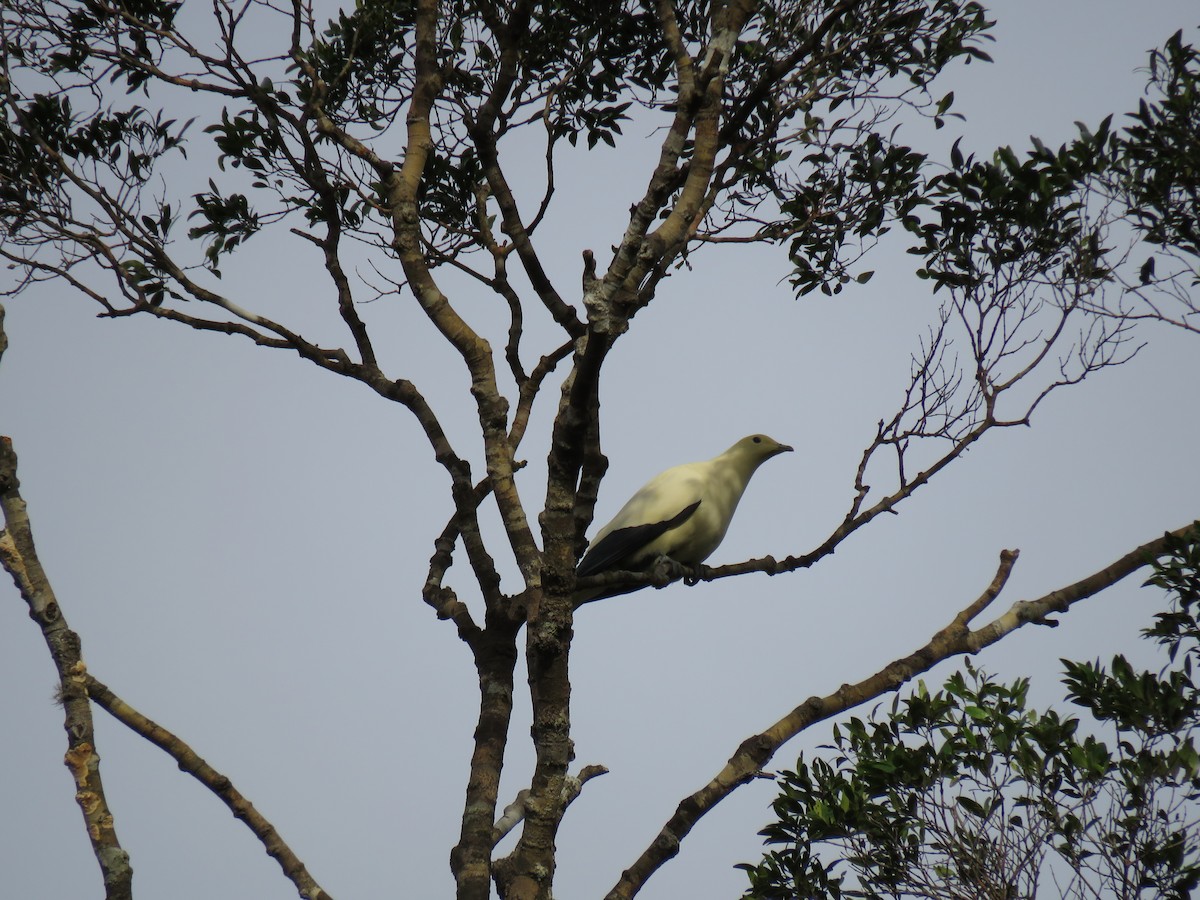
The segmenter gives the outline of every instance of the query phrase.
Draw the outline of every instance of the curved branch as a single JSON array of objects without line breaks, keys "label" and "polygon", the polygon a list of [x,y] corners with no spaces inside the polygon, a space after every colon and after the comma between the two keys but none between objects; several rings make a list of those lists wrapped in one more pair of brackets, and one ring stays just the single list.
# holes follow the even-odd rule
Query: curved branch
[{"label": "curved branch", "polygon": [[271,330],[284,336],[272,337],[242,322],[223,320],[211,320],[163,307],[138,306],[133,308],[100,314],[105,318],[118,318],[131,315],[146,314],[187,325],[198,330],[246,337],[260,346],[276,349],[291,350],[322,368],[361,380],[366,378],[360,366],[353,363],[341,349],[325,349],[313,344],[287,329],[274,324]]},{"label": "curved branch", "polygon": [[918,650],[889,664],[867,678],[824,696],[813,696],[764,731],[745,739],[719,773],[704,787],[683,800],[657,836],[607,895],[607,900],[629,900],[661,865],[678,853],[680,842],[702,817],[740,786],[751,781],[782,745],[813,724],[845,712],[893,690],[948,658],[978,652],[1027,624],[1057,624],[1046,619],[1050,615],[1067,611],[1073,604],[1101,592],[1168,551],[1172,541],[1197,529],[1195,522],[1143,544],[1102,569],[1070,585],[1030,601],[1017,602],[995,620],[973,631],[969,626],[1000,594],[1016,561],[1017,551],[1002,551],[996,575],[980,597],[970,603]]},{"label": "curved branch", "polygon": [[571,354],[575,343],[571,339],[541,358],[521,387],[517,406],[509,433],[509,441],[515,453],[524,437],[533,405],[544,379],[553,372],[561,361]]},{"label": "curved branch", "polygon": [[416,83],[407,117],[407,141],[402,168],[385,180],[394,231],[393,246],[398,255],[415,298],[432,323],[461,356],[469,370],[483,436],[487,468],[508,539],[521,566],[526,588],[537,584],[539,552],[528,523],[514,478],[514,466],[506,428],[508,407],[498,388],[490,345],[459,316],[434,279],[422,248],[418,191],[433,145],[431,123],[432,109],[445,84],[437,56],[437,32],[439,9],[436,0],[419,0],[416,18]]}]

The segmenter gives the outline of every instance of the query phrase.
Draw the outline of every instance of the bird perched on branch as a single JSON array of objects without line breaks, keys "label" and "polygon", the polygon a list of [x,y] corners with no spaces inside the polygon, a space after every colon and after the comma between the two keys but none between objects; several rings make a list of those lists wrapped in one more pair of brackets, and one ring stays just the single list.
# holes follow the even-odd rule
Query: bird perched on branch
[{"label": "bird perched on branch", "polygon": [[[685,567],[696,567],[713,553],[725,535],[737,506],[754,472],[769,458],[794,449],[760,433],[743,438],[721,454],[709,460],[685,464],[665,470],[639,489],[608,524],[599,530],[577,567],[579,578],[607,571],[638,570],[664,557]],[[625,591],[597,589],[577,595],[577,604]]]}]

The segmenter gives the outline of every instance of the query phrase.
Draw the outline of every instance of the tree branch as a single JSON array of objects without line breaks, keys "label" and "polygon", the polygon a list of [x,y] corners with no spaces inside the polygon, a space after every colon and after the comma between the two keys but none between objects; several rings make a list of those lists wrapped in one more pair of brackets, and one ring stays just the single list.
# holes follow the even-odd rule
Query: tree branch
[{"label": "tree branch", "polygon": [[887,665],[874,674],[853,685],[846,684],[830,695],[811,697],[765,731],[745,739],[721,771],[703,788],[684,799],[653,841],[607,895],[607,900],[626,900],[633,897],[660,866],[678,853],[680,843],[698,821],[737,788],[753,779],[781,746],[811,725],[847,711],[895,689],[948,658],[978,652],[1028,623],[1047,624],[1049,614],[1067,611],[1072,604],[1095,595],[1165,553],[1171,541],[1200,527],[1193,523],[1148,542],[1095,573],[1075,583],[1031,601],[1018,602],[991,623],[973,631],[968,626],[999,595],[1016,561],[1017,551],[1002,551],[997,572],[987,589],[918,650]]},{"label": "tree branch", "polygon": [[[494,837],[496,844],[524,819],[529,793],[528,789],[520,790],[513,802],[506,806],[501,817],[497,821],[494,828]],[[577,776],[567,778],[563,804],[567,806],[577,798],[586,782],[600,775],[606,774],[610,771],[604,765],[590,765],[582,768]]]},{"label": "tree branch", "polygon": [[274,827],[232,784],[228,778],[215,770],[188,745],[174,734],[135,710],[90,674],[85,673],[82,678],[87,695],[107,712],[134,732],[160,748],[175,760],[182,771],[192,776],[225,803],[236,818],[243,821],[263,844],[267,854],[276,860],[287,877],[291,880],[304,900],[332,900],[331,896],[316,883],[304,865],[280,836]]},{"label": "tree branch", "polygon": [[[535,588],[540,584],[540,552],[533,539],[514,479],[514,462],[507,429],[507,406],[498,389],[490,346],[456,313],[434,279],[423,250],[418,192],[434,145],[431,119],[435,103],[445,84],[438,53],[439,4],[434,0],[419,0],[415,13],[415,83],[406,119],[407,139],[402,167],[383,181],[392,218],[393,244],[413,293],[424,312],[467,364],[482,432],[487,471],[509,542],[519,563],[526,589]],[[474,652],[482,696],[464,808],[461,838],[451,857],[460,899],[487,900],[491,885],[490,859],[499,781],[511,708],[512,674],[516,662],[515,637],[520,623],[498,604],[498,591],[487,582],[480,582],[488,599],[489,622]],[[474,493],[469,483],[456,485],[455,506],[459,513],[459,527],[475,519]]]},{"label": "tree branch", "polygon": [[585,330],[574,309],[563,300],[546,273],[518,209],[515,196],[499,161],[497,122],[501,122],[503,107],[511,92],[519,70],[522,42],[528,34],[533,4],[527,0],[518,0],[508,22],[489,21],[500,47],[499,70],[492,90],[476,116],[467,115],[468,131],[474,144],[489,188],[499,207],[501,215],[501,229],[510,239],[534,290],[553,317],[572,337],[578,337]]},{"label": "tree branch", "polygon": [[[0,436],[0,508],[3,512],[5,527],[0,534],[0,564],[7,570],[29,608],[30,617],[39,625],[58,673],[68,747],[64,760],[76,784],[76,799],[84,818],[87,835],[103,876],[106,900],[132,900],[132,870],[128,854],[119,843],[112,813],[106,800],[95,743],[94,725],[84,683],[86,676],[78,634],[71,631],[37,554],[25,503],[20,494],[16,456],[9,437]],[[5,343],[0,310],[0,353]]]}]

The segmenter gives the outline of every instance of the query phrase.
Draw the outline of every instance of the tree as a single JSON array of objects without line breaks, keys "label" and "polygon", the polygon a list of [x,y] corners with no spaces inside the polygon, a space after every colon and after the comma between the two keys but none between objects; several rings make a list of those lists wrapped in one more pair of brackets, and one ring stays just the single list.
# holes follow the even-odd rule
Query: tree
[{"label": "tree", "polygon": [[[572,775],[570,656],[578,559],[607,464],[600,447],[601,367],[666,279],[730,244],[786,247],[796,292],[836,294],[871,277],[859,261],[889,230],[901,225],[944,306],[913,358],[910,384],[863,449],[845,513],[810,551],[702,571],[701,580],[808,569],[908,499],[986,435],[1026,423],[1047,396],[1130,359],[1137,316],[1195,328],[1187,286],[1194,249],[1171,211],[1187,205],[1187,129],[1187,102],[1169,102],[1195,78],[1195,54],[1179,39],[1159,56],[1164,97],[1144,109],[1143,133],[1099,127],[1062,148],[981,161],[953,152],[945,169],[898,139],[897,116],[943,124],[954,99],[931,91],[944,67],[985,57],[988,17],[978,4],[900,2],[805,4],[438,4],[425,0],[360,6],[323,23],[309,6],[216,5],[207,19],[178,4],[14,4],[4,13],[2,252],[18,274],[17,293],[48,279],[83,293],[110,319],[157,319],[246,339],[360,383],[412,413],[448,483],[454,512],[438,536],[421,597],[470,649],[481,696],[459,837],[451,864],[461,897],[549,897],[555,869],[555,842],[566,807],[594,767]],[[249,823],[305,897],[326,894],[266,820],[254,817],[228,781],[85,670],[32,549],[8,456],[6,562],[48,638],[63,682],[85,816],[111,897],[128,896],[131,874],[102,797],[88,720],[91,700],[172,755]],[[782,744],[812,723],[880,695],[947,656],[980,648],[1104,588],[1165,550],[1159,538],[1066,589],[1017,607],[981,630],[968,627],[1003,587],[1016,555],[1005,554],[991,588],[919,652],[836,694],[812,699],[743,745],[707,787],[690,796],[612,890],[612,897],[636,894],[702,816],[755,774]],[[657,161],[607,262],[585,250],[578,302],[554,279],[538,244],[555,197],[557,164],[576,145],[619,144],[630,125],[663,127]],[[457,356],[469,379],[476,452],[469,452],[412,374],[393,361],[371,299],[414,304]],[[292,235],[293,246],[312,254],[339,328],[275,298],[253,297],[222,279],[269,234]],[[501,816],[500,774],[508,752],[520,647],[529,676],[535,762],[527,790]],[[562,388],[548,433],[546,503],[536,515],[521,488],[519,449],[550,384]],[[1173,252],[1177,269],[1135,281],[1152,306],[1129,309],[1118,283],[1143,235]],[[579,586],[664,584],[654,573],[604,573]],[[490,315],[467,313],[475,297],[492,294],[507,318],[489,333]],[[533,145],[545,164],[533,188],[520,166]],[[516,849],[497,856],[498,837],[519,822]],[[1173,156],[1134,152],[1170,135]],[[500,556],[511,558],[520,585],[504,587]],[[449,582],[452,565],[466,558],[469,580]],[[485,503],[499,514],[500,534],[487,530]],[[201,163],[208,134],[216,152],[211,169]],[[1134,195],[1154,183],[1158,202]]]},{"label": "tree", "polygon": [[1148,582],[1169,592],[1168,608],[1144,634],[1164,646],[1172,662],[1158,672],[1139,671],[1121,654],[1109,664],[1063,660],[1066,698],[1090,713],[1090,724],[1051,710],[1040,714],[1027,706],[1029,679],[1003,684],[969,664],[934,694],[921,683],[909,697],[895,699],[888,714],[851,719],[833,730],[833,763],[821,756],[782,774],[774,821],[762,833],[772,848],[756,866],[744,866],[752,882],[747,898],[944,897],[1030,898],[1050,889],[1062,897],[1190,897],[1200,883],[1200,760],[1196,746],[1200,704],[1192,671],[1200,634],[1200,524],[1187,537],[1171,540],[1172,554]]}]

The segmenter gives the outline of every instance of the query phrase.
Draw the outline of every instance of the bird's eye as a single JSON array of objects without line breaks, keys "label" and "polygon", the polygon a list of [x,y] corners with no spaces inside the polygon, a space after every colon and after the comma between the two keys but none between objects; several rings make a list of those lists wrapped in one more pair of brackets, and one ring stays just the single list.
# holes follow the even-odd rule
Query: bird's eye
[{"label": "bird's eye", "polygon": [[757,444],[761,442],[762,438],[758,436],[754,436],[756,437],[753,437],[753,442]]}]

